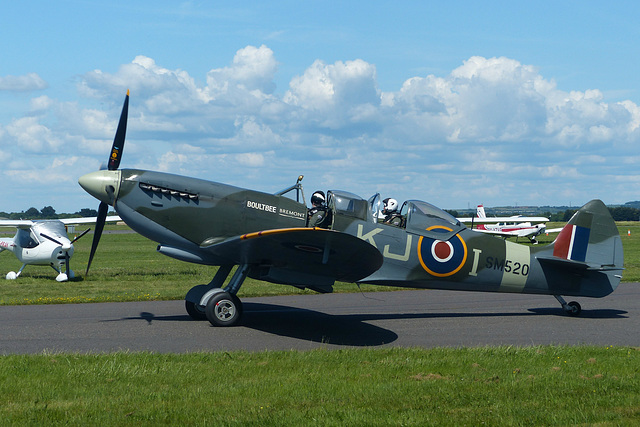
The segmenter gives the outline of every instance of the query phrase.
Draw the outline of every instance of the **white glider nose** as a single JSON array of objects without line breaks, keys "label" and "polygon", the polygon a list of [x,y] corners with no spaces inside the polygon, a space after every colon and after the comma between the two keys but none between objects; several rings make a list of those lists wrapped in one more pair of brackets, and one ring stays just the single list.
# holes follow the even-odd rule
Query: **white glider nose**
[{"label": "white glider nose", "polygon": [[78,181],[80,186],[91,195],[102,202],[109,204],[113,204],[118,195],[121,178],[121,172],[118,170],[101,170],[81,176]]}]

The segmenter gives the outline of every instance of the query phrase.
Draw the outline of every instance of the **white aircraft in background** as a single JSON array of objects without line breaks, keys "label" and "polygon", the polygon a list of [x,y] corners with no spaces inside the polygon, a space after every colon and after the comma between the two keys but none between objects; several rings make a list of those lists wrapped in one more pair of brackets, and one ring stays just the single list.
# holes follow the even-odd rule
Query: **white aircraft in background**
[{"label": "white aircraft in background", "polygon": [[[537,244],[536,236],[543,233],[560,232],[561,228],[546,230],[546,223],[550,220],[545,217],[525,217],[520,215],[508,217],[497,217],[487,218],[484,209],[483,205],[477,205],[477,217],[465,218],[456,218],[461,222],[466,223],[470,223],[473,230],[484,233],[507,237],[526,237],[530,239],[532,243]],[[479,224],[477,225],[474,229],[474,224]]]},{"label": "white aircraft in background", "polygon": [[[74,278],[75,274],[70,268],[69,263],[74,251],[73,243],[86,234],[90,229],[86,230],[72,240],[70,240],[67,234],[66,226],[88,224],[95,224],[98,217],[90,217],[86,218],[74,218],[55,220],[0,220],[0,227],[16,227],[17,231],[13,238],[0,238],[0,252],[7,250],[13,253],[23,265],[18,272],[11,271],[6,275],[6,279],[13,280],[20,276],[26,265],[48,265],[58,272],[57,281],[62,282]],[[121,220],[119,216],[110,216],[105,220],[113,222]]]}]

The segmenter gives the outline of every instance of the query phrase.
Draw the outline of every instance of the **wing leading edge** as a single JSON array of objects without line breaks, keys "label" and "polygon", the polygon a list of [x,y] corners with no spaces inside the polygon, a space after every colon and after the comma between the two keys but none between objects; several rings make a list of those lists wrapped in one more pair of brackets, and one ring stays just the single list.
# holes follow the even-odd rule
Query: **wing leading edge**
[{"label": "wing leading edge", "polygon": [[[39,222],[54,221],[59,221],[66,225],[96,224],[97,217],[83,217],[81,218],[66,218],[54,220],[0,220],[0,227],[5,227],[28,228]],[[108,216],[106,219],[107,222],[115,222],[122,221],[119,216]]]}]

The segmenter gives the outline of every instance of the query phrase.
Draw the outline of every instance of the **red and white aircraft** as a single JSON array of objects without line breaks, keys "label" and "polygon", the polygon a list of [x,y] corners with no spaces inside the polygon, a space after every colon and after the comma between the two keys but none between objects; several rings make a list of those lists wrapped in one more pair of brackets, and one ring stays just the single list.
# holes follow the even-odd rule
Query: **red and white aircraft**
[{"label": "red and white aircraft", "polygon": [[[532,243],[537,244],[536,236],[545,233],[561,231],[562,228],[546,230],[546,223],[550,220],[545,217],[525,217],[520,215],[508,217],[497,217],[487,218],[484,209],[483,205],[477,205],[477,217],[465,218],[456,218],[461,222],[471,224],[471,228],[476,231],[505,237],[526,237],[530,239]],[[475,228],[474,229],[474,224],[478,224]]]}]

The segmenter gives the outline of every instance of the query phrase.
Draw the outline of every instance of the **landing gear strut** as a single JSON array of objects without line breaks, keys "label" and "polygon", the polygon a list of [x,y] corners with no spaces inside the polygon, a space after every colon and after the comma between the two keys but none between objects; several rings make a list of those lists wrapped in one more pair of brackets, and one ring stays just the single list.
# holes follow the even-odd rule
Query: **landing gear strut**
[{"label": "landing gear strut", "polygon": [[17,273],[13,271],[8,272],[6,276],[6,279],[9,280],[14,280],[18,278],[26,266],[28,264],[24,264]]},{"label": "landing gear strut", "polygon": [[195,320],[208,320],[214,326],[231,326],[236,325],[242,316],[243,308],[242,303],[236,295],[245,279],[248,272],[248,265],[240,265],[227,285],[223,290],[222,286],[234,265],[225,265],[219,267],[218,271],[212,280],[208,285],[198,285],[189,290],[185,298],[185,307],[188,314]]},{"label": "landing gear strut", "polygon": [[575,301],[570,301],[572,302],[567,303],[562,296],[558,295],[554,295],[554,296],[562,306],[563,310],[568,314],[572,316],[576,316],[580,315],[581,311],[581,307],[579,303]]}]

